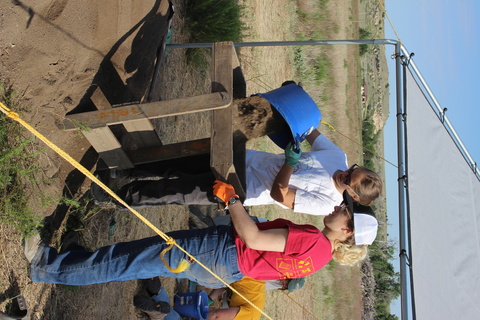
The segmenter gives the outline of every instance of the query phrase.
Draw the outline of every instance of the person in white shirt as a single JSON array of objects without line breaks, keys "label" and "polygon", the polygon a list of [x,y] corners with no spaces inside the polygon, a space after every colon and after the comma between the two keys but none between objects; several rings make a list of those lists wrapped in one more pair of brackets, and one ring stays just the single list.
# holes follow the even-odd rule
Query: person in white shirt
[{"label": "person in white shirt", "polygon": [[[371,205],[381,192],[383,184],[378,174],[366,168],[355,165],[348,168],[346,154],[315,128],[306,138],[311,145],[311,151],[302,153],[301,150],[294,150],[290,144],[285,148],[285,154],[275,154],[252,150],[246,151],[246,193],[245,206],[276,204],[291,209],[295,212],[317,215],[324,215],[329,213],[332,207],[342,202],[342,193],[346,189],[353,200],[365,205]],[[158,177],[158,173],[145,175],[134,170],[127,173],[131,182],[114,191],[131,206],[135,208],[169,204],[190,205],[210,205],[216,202],[210,187],[215,178],[209,167],[207,158],[204,172],[185,173],[180,170],[168,168],[168,175],[161,179],[150,180],[149,176]],[[96,185],[92,183],[92,194],[100,205],[112,199]]]}]

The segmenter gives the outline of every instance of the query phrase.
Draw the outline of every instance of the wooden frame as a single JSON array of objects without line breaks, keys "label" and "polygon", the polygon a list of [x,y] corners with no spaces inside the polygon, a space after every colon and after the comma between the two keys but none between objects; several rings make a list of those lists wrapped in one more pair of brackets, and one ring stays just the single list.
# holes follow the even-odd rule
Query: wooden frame
[{"label": "wooden frame", "polygon": [[[241,98],[246,96],[246,83],[232,42],[221,42],[213,44],[212,81],[212,93],[191,97],[146,103],[121,106],[113,108],[98,87],[90,97],[98,110],[77,114],[67,115],[63,123],[64,130],[74,130],[79,128],[110,169],[125,169],[132,168],[136,165],[146,163],[178,158],[210,152],[210,166],[217,179],[225,180],[232,184],[241,198],[244,199],[245,178],[244,174],[245,148],[244,142],[234,142],[232,129],[233,115],[233,97]],[[198,112],[210,111],[212,115],[211,138],[190,141],[167,145],[163,145],[149,120],[158,118]],[[132,139],[139,149],[134,151],[126,150],[117,139],[108,126],[122,123]],[[241,168],[241,172],[237,172],[236,167]]]}]

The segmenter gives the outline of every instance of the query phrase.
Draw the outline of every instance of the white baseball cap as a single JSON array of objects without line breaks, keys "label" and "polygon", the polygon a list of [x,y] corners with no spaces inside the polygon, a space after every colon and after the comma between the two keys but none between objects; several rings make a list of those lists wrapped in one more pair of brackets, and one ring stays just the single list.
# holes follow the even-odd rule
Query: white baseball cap
[{"label": "white baseball cap", "polygon": [[371,207],[369,206],[362,205],[353,201],[351,197],[345,189],[343,194],[344,202],[349,208],[351,213],[353,211],[354,231],[354,239],[356,245],[371,245],[375,239],[377,234],[378,226],[378,222],[373,211]]}]

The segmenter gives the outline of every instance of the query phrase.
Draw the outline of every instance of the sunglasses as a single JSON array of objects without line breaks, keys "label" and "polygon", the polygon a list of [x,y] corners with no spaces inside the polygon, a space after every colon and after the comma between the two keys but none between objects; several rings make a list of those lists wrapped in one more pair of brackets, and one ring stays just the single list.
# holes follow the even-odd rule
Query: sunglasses
[{"label": "sunglasses", "polygon": [[352,173],[357,169],[360,168],[357,164],[353,164],[350,168],[347,169],[347,174],[343,182],[350,191],[360,200],[361,200],[361,197],[350,187],[351,177]]},{"label": "sunglasses", "polygon": [[353,221],[353,214],[350,210],[346,203],[344,202],[343,201],[340,205],[341,210],[345,210],[348,214],[351,220]]}]

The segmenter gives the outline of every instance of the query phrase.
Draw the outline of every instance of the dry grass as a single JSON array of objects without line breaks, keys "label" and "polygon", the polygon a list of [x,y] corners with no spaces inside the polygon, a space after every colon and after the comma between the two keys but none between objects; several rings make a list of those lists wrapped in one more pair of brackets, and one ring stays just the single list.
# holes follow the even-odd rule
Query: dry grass
[{"label": "dry grass", "polygon": [[[279,292],[268,292],[266,313],[275,319],[356,319],[360,319],[362,311],[361,273],[358,267],[352,268],[336,266],[333,263],[308,278],[305,288],[288,297]],[[323,119],[334,126],[337,132],[332,132],[321,125],[321,131],[344,150],[352,163],[361,160],[361,127],[362,111],[359,103],[360,95],[358,76],[359,66],[358,48],[353,46],[335,46],[327,48],[310,49],[312,55],[325,50],[332,62],[333,72],[332,87],[313,87],[305,86],[306,90],[318,104],[323,114]],[[242,47],[240,58],[248,63],[242,65],[247,81],[247,87],[251,93],[269,91],[285,80],[300,80],[290,68],[294,65],[292,52],[286,48],[253,48],[245,53]],[[249,15],[249,24],[264,28],[263,32],[259,31],[247,41],[276,40],[295,40],[293,29],[289,31],[293,12],[288,6],[279,5],[275,2],[265,4],[264,13],[259,2],[255,2],[256,12],[262,12],[260,16]],[[348,39],[354,37],[358,31],[358,25],[351,25],[349,15],[358,15],[357,1],[329,1],[326,15],[330,18],[322,23],[331,30],[326,39]],[[288,218],[300,223],[309,223],[323,227],[322,217],[295,214],[290,210],[286,210],[273,206],[251,207],[251,214],[270,218]],[[283,152],[266,137],[249,142],[248,147],[277,153]],[[266,35],[270,35],[269,24],[263,25],[257,21],[275,20],[280,13],[284,18],[282,32],[266,39]],[[315,5],[308,1],[298,1],[300,5],[307,7]],[[279,70],[278,65],[287,66]],[[247,5],[254,2],[244,1]],[[250,61],[256,61],[254,66]],[[332,23],[338,24],[333,28]],[[267,8],[274,8],[273,12]],[[328,103],[322,103],[325,99]]]}]

